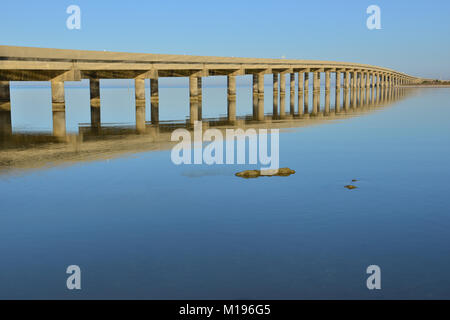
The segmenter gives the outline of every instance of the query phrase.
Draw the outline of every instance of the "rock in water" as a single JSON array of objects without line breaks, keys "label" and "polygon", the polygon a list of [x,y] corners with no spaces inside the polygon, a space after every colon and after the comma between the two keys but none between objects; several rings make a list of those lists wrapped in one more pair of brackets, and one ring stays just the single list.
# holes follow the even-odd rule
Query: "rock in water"
[{"label": "rock in water", "polygon": [[295,174],[296,173],[295,170],[293,170],[289,168],[281,168],[277,170],[279,171],[278,172],[277,175],[280,176],[288,176],[292,174]]},{"label": "rock in water", "polygon": [[350,190],[358,188],[356,186],[352,185],[348,185],[344,186],[344,187]]},{"label": "rock in water", "polygon": [[244,178],[256,178],[262,176],[269,176],[267,177],[276,176],[288,176],[292,174],[295,174],[295,170],[293,170],[289,168],[281,168],[277,170],[275,169],[271,169],[260,171],[262,170],[246,170],[235,174],[236,176]]},{"label": "rock in water", "polygon": [[256,178],[260,176],[260,170],[244,170],[246,171],[239,172],[235,174],[236,176],[244,178]]}]

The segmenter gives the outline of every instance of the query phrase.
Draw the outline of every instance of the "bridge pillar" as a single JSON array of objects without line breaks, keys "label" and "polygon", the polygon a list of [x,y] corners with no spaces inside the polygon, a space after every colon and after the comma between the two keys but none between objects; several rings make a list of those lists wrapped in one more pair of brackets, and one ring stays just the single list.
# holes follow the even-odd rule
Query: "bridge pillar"
[{"label": "bridge pillar", "polygon": [[380,94],[381,85],[380,87],[380,74],[378,73],[375,74],[376,83],[375,86],[376,84],[375,101],[377,103],[378,103],[378,99]]},{"label": "bridge pillar", "polygon": [[304,75],[304,115],[309,115],[309,78],[310,74],[308,70]]},{"label": "bridge pillar", "polygon": [[12,133],[11,113],[10,92],[10,81],[0,81],[0,136],[5,135],[11,135]]},{"label": "bridge pillar", "polygon": [[369,72],[366,72],[365,74],[366,78],[365,89],[365,104],[368,105],[369,103],[370,86],[370,76]]},{"label": "bridge pillar", "polygon": [[158,78],[154,78],[156,79],[150,79],[150,85],[151,113],[151,123],[154,124],[158,124],[159,122],[159,82]]},{"label": "bridge pillar", "polygon": [[318,96],[320,93],[320,83],[319,72],[315,71],[317,72],[313,72],[313,107],[312,114],[316,116],[319,111],[319,109],[318,107],[320,102],[318,100]]},{"label": "bridge pillar", "polygon": [[[258,73],[257,76],[257,91],[256,98],[254,104],[255,109],[256,107],[256,119],[260,121],[264,119],[264,74],[262,73]],[[262,109],[261,106],[261,102],[262,104]]]},{"label": "bridge pillar", "polygon": [[264,98],[264,74],[262,73],[256,73],[258,74],[253,74],[253,115],[254,119],[257,119],[259,110],[258,111],[259,106],[258,104],[261,97],[261,95],[263,100]]},{"label": "bridge pillar", "polygon": [[340,71],[336,71],[335,76],[335,112],[338,113],[340,112],[340,100],[341,82],[341,73]]},{"label": "bridge pillar", "polygon": [[320,109],[321,101],[320,103],[321,95],[320,97],[321,81],[321,72],[317,72],[317,80],[318,78],[317,85],[317,110],[318,114],[321,114]]},{"label": "bridge pillar", "polygon": [[259,74],[258,75],[258,82],[257,80],[258,86],[258,92],[257,92],[259,96],[264,96],[264,75],[265,74],[261,73]]},{"label": "bridge pillar", "polygon": [[390,81],[389,76],[390,75],[386,74],[386,89],[384,93],[386,101],[390,100],[389,99],[390,87],[391,89],[390,85]]},{"label": "bridge pillar", "polygon": [[329,114],[330,112],[330,90],[331,82],[330,75],[330,71],[326,71],[325,74],[325,114]]},{"label": "bridge pillar", "polygon": [[356,72],[352,72],[351,75],[351,86],[352,84],[351,93],[351,106],[352,108],[356,107],[356,80],[357,74]]},{"label": "bridge pillar", "polygon": [[275,116],[275,118],[278,114],[278,110],[279,92],[279,74],[277,73],[273,73],[273,116]]},{"label": "bridge pillar", "polygon": [[286,75],[285,73],[281,73],[280,76],[280,115],[281,117],[285,116],[285,110],[286,108],[285,103],[286,85]]},{"label": "bridge pillar", "polygon": [[371,101],[371,105],[375,104],[374,103],[375,84],[375,75],[373,72],[369,75],[371,75],[371,91],[370,89],[371,98],[370,96]]},{"label": "bridge pillar", "polygon": [[264,96],[262,95],[258,95],[257,108],[257,120],[259,121],[263,121],[264,119]]},{"label": "bridge pillar", "polygon": [[381,91],[384,87],[384,74],[380,74],[380,83]]},{"label": "bridge pillar", "polygon": [[198,118],[198,77],[192,74],[189,78],[189,82],[190,102],[190,119],[189,121],[192,126],[196,120],[197,122]]},{"label": "bridge pillar", "polygon": [[91,122],[91,127],[94,128],[99,128],[101,125],[101,114],[100,93],[100,80],[98,79],[90,79],[90,100]]},{"label": "bridge pillar", "polygon": [[365,82],[364,77],[364,72],[361,71],[360,73],[359,84],[359,106],[362,107],[363,105],[364,87]]},{"label": "bridge pillar", "polygon": [[290,73],[290,114],[293,115],[295,114],[295,73]]},{"label": "bridge pillar", "polygon": [[136,130],[139,132],[144,132],[145,130],[145,79],[141,79],[137,78],[136,80],[135,78],[135,95],[136,117]]},{"label": "bridge pillar", "polygon": [[349,101],[350,79],[350,72],[346,71],[344,74],[344,108],[347,112],[349,105]]},{"label": "bridge pillar", "polygon": [[361,101],[362,91],[361,92],[362,86],[362,72],[357,72],[357,87],[356,96],[355,103],[356,101],[356,106],[360,106],[361,105]]},{"label": "bridge pillar", "polygon": [[197,94],[197,110],[198,114],[197,118],[200,122],[202,119],[202,77],[198,77],[197,80],[198,87]]},{"label": "bridge pillar", "polygon": [[62,137],[66,135],[65,109],[65,96],[64,81],[51,81],[52,101],[52,107],[53,129],[53,135],[57,137]]},{"label": "bridge pillar", "polygon": [[236,121],[236,76],[234,75],[228,75],[227,78],[227,115],[228,121],[232,122]]},{"label": "bridge pillar", "polygon": [[298,112],[299,116],[303,114],[304,110],[304,74],[301,70],[299,73],[298,71]]}]

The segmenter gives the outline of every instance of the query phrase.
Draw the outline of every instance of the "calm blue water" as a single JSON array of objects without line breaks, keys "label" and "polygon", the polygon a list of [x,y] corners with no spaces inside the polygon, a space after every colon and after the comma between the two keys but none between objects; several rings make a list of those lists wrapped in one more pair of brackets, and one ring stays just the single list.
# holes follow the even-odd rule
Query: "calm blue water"
[{"label": "calm blue water", "polygon": [[[209,166],[205,165],[175,166],[170,159],[170,151],[149,152],[121,158],[0,176],[0,298],[54,298],[243,299],[301,299],[356,298],[369,299],[450,298],[450,217],[448,189],[450,178],[450,89],[423,89],[383,110],[357,117],[280,133],[280,165],[297,170],[293,176],[244,180],[234,176],[235,172],[252,167],[237,165]],[[12,95],[17,107],[13,114],[13,130],[52,130],[45,89],[16,89]],[[161,119],[183,119],[188,113],[187,88],[161,90]],[[79,122],[89,122],[89,102],[82,88],[67,92],[68,107],[67,124],[73,131]],[[105,122],[132,122],[134,118],[132,106],[121,108],[130,96],[115,97],[105,91],[102,117]],[[204,115],[217,115],[226,113],[226,88],[205,89]],[[82,269],[82,291],[69,291],[66,287],[66,268],[74,263]],[[380,265],[382,290],[369,291],[366,286],[366,267],[373,264]],[[251,99],[248,87],[238,91],[238,114],[252,113]],[[343,187],[358,178],[358,189],[348,190]],[[26,114],[33,107],[36,117]],[[265,103],[272,102],[269,94]],[[74,108],[78,102],[84,107]]]}]

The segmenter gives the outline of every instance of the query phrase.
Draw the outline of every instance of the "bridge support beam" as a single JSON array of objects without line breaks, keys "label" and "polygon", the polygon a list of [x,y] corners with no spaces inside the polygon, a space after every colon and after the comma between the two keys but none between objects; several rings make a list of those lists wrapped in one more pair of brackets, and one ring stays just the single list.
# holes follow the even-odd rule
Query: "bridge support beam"
[{"label": "bridge support beam", "polygon": [[383,74],[380,74],[379,77],[380,84],[379,87],[379,93],[377,95],[378,100],[381,104],[382,102],[382,98],[384,82],[383,79]]},{"label": "bridge support beam", "polygon": [[285,111],[286,107],[285,104],[286,86],[286,73],[280,73],[280,113],[280,117],[284,117],[285,115]]},{"label": "bridge support beam", "polygon": [[331,84],[330,73],[331,72],[327,71],[325,73],[325,114],[327,114],[327,116],[330,112],[330,88]]},{"label": "bridge support beam", "polygon": [[344,74],[344,110],[347,111],[349,107],[349,100],[350,82],[350,72],[346,71]]},{"label": "bridge support beam", "polygon": [[351,107],[354,108],[356,107],[356,86],[357,80],[356,82],[357,72],[352,72],[352,77],[351,84],[352,82],[351,95]]},{"label": "bridge support beam", "polygon": [[154,78],[156,79],[150,79],[150,85],[151,113],[151,123],[154,124],[159,124],[159,82],[158,78]]},{"label": "bridge support beam", "polygon": [[254,119],[256,119],[257,115],[258,101],[258,76],[257,74],[253,74],[252,77],[252,99],[253,109],[252,114]]},{"label": "bridge support beam", "polygon": [[198,111],[197,119],[200,121],[202,121],[202,104],[203,100],[202,95],[202,77],[198,77],[197,80],[198,89],[197,90],[197,113]]},{"label": "bridge support beam", "polygon": [[236,121],[236,76],[234,75],[228,75],[227,78],[227,117],[228,121],[232,122]]},{"label": "bridge support beam", "polygon": [[362,88],[363,78],[363,74],[362,72],[358,72],[358,76],[357,81],[358,79],[357,90],[357,105],[358,107],[362,105]]},{"label": "bridge support beam", "polygon": [[295,114],[295,73],[290,73],[290,114],[293,115]]},{"label": "bridge support beam", "polygon": [[313,115],[317,115],[319,111],[319,107],[320,103],[319,99],[320,89],[320,83],[319,72],[313,72],[313,108],[312,113]]},{"label": "bridge support beam", "polygon": [[366,74],[366,81],[365,85],[366,91],[366,98],[365,102],[368,106],[369,103],[369,99],[370,89],[371,86],[370,85],[370,73],[368,72],[364,73]]},{"label": "bridge support beam", "polygon": [[100,127],[101,125],[101,113],[100,92],[100,80],[98,79],[90,79],[90,100],[91,122],[91,127],[96,129]]},{"label": "bridge support beam", "polygon": [[140,133],[145,131],[145,79],[135,79],[135,96],[136,118],[136,130]]},{"label": "bridge support beam", "polygon": [[189,83],[190,103],[190,114],[189,123],[193,126],[194,122],[198,120],[198,77],[192,74],[189,78]]},{"label": "bridge support beam", "polygon": [[279,102],[278,104],[279,98],[279,74],[277,73],[273,73],[273,116],[277,117],[278,115],[278,110]]},{"label": "bridge support beam", "polygon": [[304,114],[305,116],[309,116],[309,79],[310,73],[308,70],[304,75]]},{"label": "bridge support beam", "polygon": [[53,135],[57,137],[64,137],[66,134],[66,130],[65,107],[65,96],[64,81],[51,81],[52,101],[52,108],[53,130]]},{"label": "bridge support beam", "polygon": [[298,71],[298,114],[299,116],[303,114],[304,110],[304,72],[300,71],[299,73]]},{"label": "bridge support beam", "polygon": [[257,120],[260,121],[264,120],[264,73],[259,73],[258,76],[258,95],[257,114]]},{"label": "bridge support beam", "polygon": [[378,74],[377,77],[377,85],[376,100],[377,105],[380,102],[382,89],[382,83],[381,74]]},{"label": "bridge support beam", "polygon": [[365,73],[362,71],[360,74],[360,94],[359,105],[362,107],[364,105],[365,91]]},{"label": "bridge support beam", "polygon": [[340,104],[341,100],[340,96],[341,86],[341,73],[340,71],[336,71],[335,76],[335,113],[339,113],[340,111]]},{"label": "bridge support beam", "polygon": [[0,81],[0,135],[11,135],[12,133],[11,113],[10,90],[10,81]]},{"label": "bridge support beam", "polygon": [[259,121],[263,121],[264,119],[264,96],[258,95],[257,100],[257,116],[256,120]]}]

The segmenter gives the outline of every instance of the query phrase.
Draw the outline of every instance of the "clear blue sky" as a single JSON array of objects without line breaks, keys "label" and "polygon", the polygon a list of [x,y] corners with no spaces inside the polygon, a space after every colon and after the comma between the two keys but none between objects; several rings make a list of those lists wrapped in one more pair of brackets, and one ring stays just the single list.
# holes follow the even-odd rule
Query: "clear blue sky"
[{"label": "clear blue sky", "polygon": [[[425,1],[387,0],[306,1],[296,0],[277,1],[253,0],[202,1],[138,0],[121,1],[103,0],[57,0],[53,1],[3,0],[0,15],[0,44],[9,45],[136,52],[232,56],[314,59],[359,62],[389,67],[418,76],[450,79],[450,0]],[[66,8],[72,4],[79,5],[82,11],[82,30],[67,30],[66,25]],[[380,5],[382,30],[367,30],[366,25],[366,8],[372,4]]]}]

